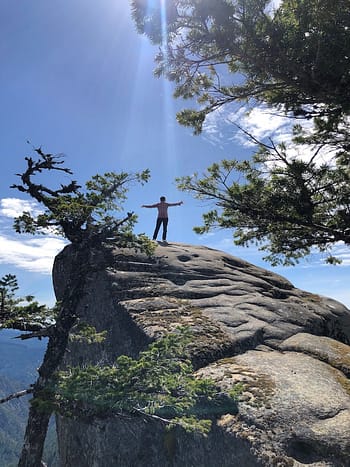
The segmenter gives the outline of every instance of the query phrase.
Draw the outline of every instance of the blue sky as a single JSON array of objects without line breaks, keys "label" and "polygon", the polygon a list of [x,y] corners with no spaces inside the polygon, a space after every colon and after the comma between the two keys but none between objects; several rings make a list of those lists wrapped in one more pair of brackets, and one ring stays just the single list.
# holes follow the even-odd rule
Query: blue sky
[{"label": "blue sky", "polygon": [[[148,167],[151,171],[151,180],[146,186],[132,188],[126,207],[140,215],[136,231],[152,235],[156,211],[140,208],[141,204],[155,203],[162,194],[171,202],[184,201],[184,206],[171,208],[168,241],[202,244],[228,252],[283,275],[300,288],[332,297],[350,306],[349,276],[350,266],[350,252],[339,245],[338,254],[345,260],[342,266],[326,266],[317,253],[294,268],[273,268],[261,260],[261,254],[254,248],[238,248],[233,245],[230,231],[219,231],[204,237],[193,234],[192,227],[201,223],[201,214],[209,207],[178,191],[174,181],[175,177],[202,171],[214,161],[232,157],[249,157],[254,149],[237,135],[229,122],[241,114],[238,108],[211,116],[201,136],[193,136],[191,130],[178,125],[175,118],[176,111],[184,107],[185,103],[173,100],[171,84],[153,76],[155,48],[144,38],[138,35],[131,20],[128,0],[97,0],[24,1],[2,0],[0,4],[0,77],[1,131],[0,148],[2,165],[0,175],[0,277],[8,273],[17,274],[23,295],[33,293],[39,300],[49,303],[54,302],[50,273],[53,257],[65,244],[60,238],[16,235],[11,229],[12,219],[30,200],[9,187],[16,182],[15,174],[25,169],[24,156],[32,154],[28,140],[35,146],[41,146],[46,152],[64,153],[67,166],[73,170],[75,179],[83,183],[94,174],[109,171],[137,171]],[[249,119],[241,120],[256,136],[283,135],[287,126],[268,115],[261,109],[256,109]]]}]

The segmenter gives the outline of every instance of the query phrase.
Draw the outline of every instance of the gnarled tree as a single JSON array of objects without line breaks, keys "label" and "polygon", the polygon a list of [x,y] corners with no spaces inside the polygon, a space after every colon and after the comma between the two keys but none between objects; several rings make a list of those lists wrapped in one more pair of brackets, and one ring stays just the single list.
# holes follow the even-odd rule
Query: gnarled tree
[{"label": "gnarled tree", "polygon": [[150,175],[148,169],[136,174],[108,172],[103,175],[95,175],[87,182],[84,189],[74,180],[67,184],[61,184],[59,188],[53,189],[35,181],[35,177],[46,171],[62,172],[68,174],[72,174],[71,170],[62,166],[64,162],[62,156],[44,153],[40,148],[34,149],[39,157],[36,161],[31,157],[26,157],[27,167],[26,171],[18,175],[21,180],[21,184],[13,184],[11,187],[29,195],[44,207],[44,212],[34,217],[29,212],[25,212],[15,219],[14,226],[16,231],[20,233],[47,233],[49,228],[62,235],[74,244],[82,244],[91,243],[94,239],[100,242],[110,235],[116,236],[116,242],[124,243],[127,238],[132,242],[146,249],[148,244],[144,236],[135,237],[130,234],[137,218],[130,212],[122,219],[117,219],[113,214],[117,211],[121,211],[121,205],[125,201],[129,186],[135,182],[143,184],[148,181]]},{"label": "gnarled tree", "polygon": [[97,175],[87,182],[84,189],[74,180],[55,189],[50,188],[35,180],[44,172],[71,174],[71,170],[63,166],[63,157],[44,153],[40,148],[36,149],[37,159],[26,157],[27,169],[19,175],[21,182],[11,187],[27,194],[43,206],[43,212],[36,216],[26,211],[14,221],[16,232],[43,233],[54,230],[67,238],[74,246],[75,251],[74,262],[69,280],[70,286],[59,305],[55,324],[37,332],[33,332],[30,336],[45,336],[49,338],[44,360],[39,369],[39,377],[32,389],[33,397],[30,409],[24,444],[19,464],[22,467],[38,467],[41,463],[42,453],[48,424],[52,410],[43,410],[39,401],[45,401],[48,396],[47,388],[51,383],[55,373],[61,362],[67,347],[70,331],[79,319],[75,311],[83,292],[85,276],[91,250],[96,244],[100,246],[112,240],[114,245],[134,247],[151,254],[152,246],[146,236],[133,234],[132,229],[137,218],[132,213],[128,213],[120,219],[114,218],[115,211],[121,211],[128,189],[133,182],[145,183],[149,178],[149,170],[134,174],[109,172],[103,175]]}]

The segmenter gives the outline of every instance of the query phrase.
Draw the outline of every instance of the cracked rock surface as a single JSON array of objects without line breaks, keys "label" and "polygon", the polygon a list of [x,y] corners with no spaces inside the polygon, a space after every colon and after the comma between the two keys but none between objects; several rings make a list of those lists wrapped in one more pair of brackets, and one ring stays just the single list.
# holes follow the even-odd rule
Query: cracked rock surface
[{"label": "cracked rock surface", "polygon": [[[67,364],[112,363],[119,354],[135,356],[153,340],[181,325],[190,326],[193,336],[191,356],[198,375],[213,378],[224,390],[242,384],[238,415],[222,415],[207,437],[179,432],[171,436],[154,421],[110,419],[90,423],[62,418],[57,421],[62,466],[182,467],[285,466],[350,466],[350,310],[336,301],[297,289],[285,278],[235,257],[206,247],[181,244],[157,246],[154,257],[149,258],[132,250],[91,250],[83,295],[76,313],[99,330],[108,330],[104,344],[86,346],[73,343],[67,356]],[[69,287],[69,273],[75,253],[73,246],[68,246],[56,258],[54,269],[54,283],[58,300]]]}]

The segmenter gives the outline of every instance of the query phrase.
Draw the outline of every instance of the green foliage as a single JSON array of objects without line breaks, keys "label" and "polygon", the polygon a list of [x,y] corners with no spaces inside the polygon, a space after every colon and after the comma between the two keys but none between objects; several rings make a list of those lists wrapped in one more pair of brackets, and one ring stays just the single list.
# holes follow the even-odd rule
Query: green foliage
[{"label": "green foliage", "polygon": [[8,296],[9,295],[13,294],[14,291],[18,290],[18,284],[16,276],[11,274],[7,274],[1,278],[0,281],[0,290],[5,292]]},{"label": "green foliage", "polygon": [[101,343],[106,339],[107,331],[97,332],[95,327],[87,324],[88,323],[81,323],[81,322],[73,328],[74,333],[70,334],[70,340],[82,343],[90,344]]},{"label": "green foliage", "polygon": [[[264,258],[272,264],[294,265],[301,258],[311,253],[312,247],[328,254],[327,261],[332,264],[339,262],[330,252],[335,244],[340,241],[350,245],[350,174],[347,164],[332,161],[318,165],[313,157],[308,161],[289,156],[286,146],[262,145],[251,161],[225,160],[212,165],[203,176],[184,177],[177,180],[180,189],[192,193],[197,198],[215,202],[216,208],[203,215],[204,225],[195,229],[197,233],[204,233],[216,227],[234,229],[233,237],[237,245],[247,246],[253,243],[269,254]],[[314,156],[318,153],[316,149]]]},{"label": "green foliage", "polygon": [[271,12],[270,0],[171,0],[163,1],[132,0],[131,4],[134,19],[139,32],[148,36],[152,42],[159,45],[161,50],[156,59],[157,65],[156,74],[165,76],[175,83],[175,97],[198,99],[199,109],[179,113],[179,122],[193,126],[196,132],[200,131],[206,115],[229,103],[244,101],[261,102],[293,112],[296,117],[318,118],[335,129],[350,112],[350,61],[348,55],[350,44],[350,13],[348,0],[283,0],[275,12]]},{"label": "green foliage", "polygon": [[206,432],[210,429],[210,418],[226,412],[237,413],[236,394],[230,396],[220,393],[213,381],[194,377],[191,363],[187,355],[186,347],[190,341],[189,330],[179,329],[177,333],[170,334],[153,343],[135,359],[127,356],[119,356],[114,366],[89,366],[84,368],[74,367],[60,373],[54,390],[56,409],[75,416],[99,416],[124,413],[140,414],[160,418],[169,426],[180,425],[187,430]]},{"label": "green foliage", "polygon": [[0,328],[10,328],[24,330],[30,330],[43,328],[54,321],[54,310],[49,309],[46,305],[42,305],[37,302],[33,296],[29,295],[24,297],[16,296],[15,292],[19,289],[18,282],[16,276],[11,274],[7,274],[0,279]]},{"label": "green foliage", "polygon": [[[186,432],[195,432],[205,434],[209,433],[212,425],[212,420],[208,419],[203,419],[192,415],[192,416],[175,417],[169,420],[167,427],[166,425],[167,430],[171,430],[177,426],[181,426]],[[230,412],[232,412],[232,403],[231,405]]]},{"label": "green foliage", "polygon": [[43,153],[40,147],[34,150],[38,156],[36,160],[26,156],[27,168],[22,174],[18,174],[21,179],[21,184],[15,184],[11,187],[28,194],[44,207],[45,211],[34,217],[30,212],[25,212],[14,220],[14,227],[17,233],[40,233],[55,232],[65,236],[71,243],[99,243],[110,238],[121,247],[130,246],[141,249],[147,252],[151,251],[151,244],[145,235],[134,236],[132,230],[137,218],[132,212],[127,213],[124,218],[118,219],[114,216],[114,212],[120,212],[130,186],[134,183],[144,184],[150,177],[149,170],[131,174],[124,172],[118,173],[108,172],[103,175],[96,175],[86,182],[84,189],[74,180],[65,185],[61,184],[59,189],[49,188],[38,182],[33,181],[35,177],[45,172],[59,171],[68,174],[72,174],[71,170],[62,166],[63,162],[62,156]]},{"label": "green foliage", "polygon": [[7,274],[0,279],[0,312],[2,317],[9,312],[15,303],[14,297],[14,293],[18,288],[18,284],[16,276],[11,274]]}]

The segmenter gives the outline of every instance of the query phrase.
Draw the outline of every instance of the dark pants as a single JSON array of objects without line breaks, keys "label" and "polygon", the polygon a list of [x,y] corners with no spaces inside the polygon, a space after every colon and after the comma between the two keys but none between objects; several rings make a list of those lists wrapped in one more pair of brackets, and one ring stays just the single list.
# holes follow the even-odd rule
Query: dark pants
[{"label": "dark pants", "polygon": [[153,236],[153,240],[156,240],[159,230],[162,224],[163,224],[163,229],[162,240],[165,241],[166,239],[167,234],[168,218],[157,218],[155,230]]}]

